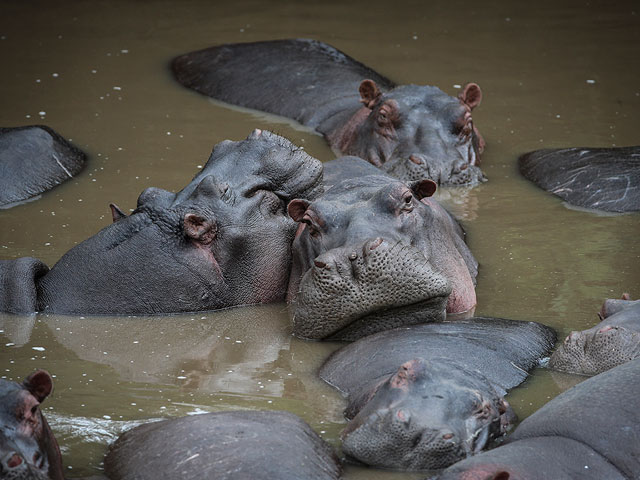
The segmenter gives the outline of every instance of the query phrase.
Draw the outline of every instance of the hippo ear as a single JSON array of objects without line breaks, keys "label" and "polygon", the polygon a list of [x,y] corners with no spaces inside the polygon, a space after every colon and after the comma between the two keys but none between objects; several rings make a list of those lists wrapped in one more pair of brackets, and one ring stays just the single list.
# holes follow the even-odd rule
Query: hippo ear
[{"label": "hippo ear", "polygon": [[310,202],[306,200],[302,199],[294,199],[289,203],[287,208],[289,216],[296,222],[300,222],[309,206]]},{"label": "hippo ear", "polygon": [[382,93],[375,82],[369,79],[364,79],[361,83],[359,87],[359,91],[361,98],[360,102],[370,109],[373,109],[380,99],[382,95]]},{"label": "hippo ear", "polygon": [[511,478],[509,472],[505,471],[500,471],[495,473],[489,478],[486,480],[508,480]]},{"label": "hippo ear", "polygon": [[109,206],[112,214],[112,217],[113,223],[117,222],[117,221],[127,217],[127,215],[115,204],[110,202]]},{"label": "hippo ear", "polygon": [[194,213],[188,213],[184,215],[183,225],[184,231],[186,236],[202,244],[210,244],[216,236],[217,228],[216,222]]},{"label": "hippo ear", "polygon": [[464,103],[469,106],[471,110],[472,110],[480,104],[482,100],[482,92],[479,86],[475,83],[469,83],[464,86],[463,90],[459,93],[458,98]]},{"label": "hippo ear", "polygon": [[23,382],[24,387],[41,403],[51,392],[53,388],[53,382],[49,373],[43,370],[38,370],[26,378]]},{"label": "hippo ear", "polygon": [[436,192],[437,188],[437,184],[433,180],[427,179],[415,181],[409,184],[411,189],[418,199],[423,199],[423,198],[432,196]]}]

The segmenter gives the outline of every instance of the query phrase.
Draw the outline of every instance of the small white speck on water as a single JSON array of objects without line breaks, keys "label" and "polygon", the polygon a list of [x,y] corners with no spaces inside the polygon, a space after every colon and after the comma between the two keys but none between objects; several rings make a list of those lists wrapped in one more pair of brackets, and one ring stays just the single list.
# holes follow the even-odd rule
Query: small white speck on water
[{"label": "small white speck on water", "polygon": [[587,79],[586,82],[588,84],[594,84],[596,83],[595,80],[591,79]]},{"label": "small white speck on water", "polygon": [[185,376],[177,376],[177,380],[178,379],[182,380],[188,378]]},{"label": "small white speck on water", "polygon": [[58,73],[52,73],[52,77],[56,78],[60,76],[59,75]]},{"label": "small white speck on water", "polygon": [[44,111],[40,111],[39,114],[41,116],[45,116],[46,114],[46,112]]},{"label": "small white speck on water", "polygon": [[43,245],[48,246],[52,245],[51,244],[50,242],[47,242]]},{"label": "small white speck on water", "polygon": [[455,89],[460,89],[461,87],[462,86],[458,84],[454,84],[453,87]]},{"label": "small white speck on water", "polygon": [[31,118],[31,115],[27,114],[25,117],[28,119],[29,118]]},{"label": "small white speck on water", "polygon": [[96,69],[92,69],[91,72],[92,73],[94,74],[98,72],[97,71]]},{"label": "small white speck on water", "polygon": [[127,49],[123,49],[122,48],[121,53],[125,54],[129,53],[129,50]]},{"label": "small white speck on water", "polygon": [[561,115],[557,114],[556,117],[557,118],[561,118]]},{"label": "small white speck on water", "polygon": [[41,83],[41,79],[36,79],[35,82],[37,83]]},{"label": "small white speck on water", "polygon": [[417,35],[413,35],[412,38],[413,40],[417,40],[418,38],[418,36]]},{"label": "small white speck on water", "polygon": [[45,351],[45,347],[35,346],[31,348],[33,349],[31,350],[41,351]]},{"label": "small white speck on water", "polygon": [[122,88],[118,86],[114,86],[113,89],[114,90],[118,91],[122,90]]},{"label": "small white speck on water", "polygon": [[170,133],[172,132],[168,131],[165,133],[169,136],[172,134]]},{"label": "small white speck on water", "polygon": [[103,418],[109,420],[112,418],[108,415],[103,415]]}]

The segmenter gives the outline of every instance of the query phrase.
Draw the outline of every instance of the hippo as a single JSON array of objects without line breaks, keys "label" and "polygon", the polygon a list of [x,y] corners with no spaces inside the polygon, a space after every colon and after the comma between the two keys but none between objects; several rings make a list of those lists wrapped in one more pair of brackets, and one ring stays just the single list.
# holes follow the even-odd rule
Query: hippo
[{"label": "hippo", "polygon": [[492,450],[462,461],[448,468],[438,476],[437,480],[546,480],[550,479],[615,480],[640,478],[640,411],[637,407],[637,400],[640,396],[640,357],[590,378],[559,395],[523,421],[501,446]]},{"label": "hippo", "polygon": [[602,321],[593,327],[580,332],[572,331],[552,355],[549,362],[549,368],[570,373],[585,375],[594,375],[629,361],[640,356],[640,301],[630,301],[628,296],[624,300],[606,299],[600,314]]},{"label": "hippo", "polygon": [[112,204],[113,223],[69,251],[49,270],[43,263],[31,258],[0,262],[0,305],[5,311],[26,312],[36,311],[69,314],[153,314],[209,310],[238,305],[284,301],[291,259],[290,247],[297,225],[287,215],[286,206],[289,201],[300,196],[313,198],[321,191],[322,164],[280,136],[256,130],[243,142],[224,141],[216,145],[206,165],[185,188],[176,194],[157,188],[148,188],[138,197],[137,208],[128,216]]},{"label": "hippo", "polygon": [[560,197],[569,204],[580,207],[611,212],[627,212],[640,211],[640,146],[611,148],[575,148],[538,150],[527,153],[518,159],[521,174],[543,189]]},{"label": "hippo", "polygon": [[40,125],[9,128],[0,128],[0,208],[7,208],[12,207],[24,201],[31,199],[71,178],[81,171],[86,161],[86,154],[66,140],[51,128]]},{"label": "hippo", "polygon": [[294,414],[281,411],[229,411],[197,415],[144,424],[122,434],[110,448],[104,463],[106,473],[110,480],[136,479],[143,480],[197,478],[210,478],[218,480],[250,479],[255,480],[297,480],[301,479],[318,480],[334,480],[340,478],[341,467],[334,452],[307,424]]},{"label": "hippo", "polygon": [[351,155],[363,158],[404,182],[429,178],[442,185],[474,185],[486,180],[478,164],[485,142],[473,123],[471,113],[482,101],[482,91],[476,83],[466,84],[455,99],[436,87],[419,85],[398,85],[333,47],[318,41],[306,39],[281,40],[221,45],[181,55],[172,60],[171,67],[174,75],[179,83],[200,93],[228,103],[288,117],[322,134],[337,155]]},{"label": "hippo", "polygon": [[520,384],[542,356],[552,348],[555,338],[553,330],[539,323],[480,317],[465,320],[415,325],[381,332],[365,337],[334,352],[319,370],[321,378],[347,395],[348,401],[344,416],[350,421],[342,433],[342,448],[348,457],[372,466],[407,470],[439,469],[481,451],[491,440],[504,434],[515,419],[515,414],[504,397],[508,390]]},{"label": "hippo", "polygon": [[292,249],[293,261],[287,296],[295,335],[309,339],[353,340],[365,335],[407,324],[443,320],[447,313],[459,313],[471,311],[476,303],[475,286],[478,264],[465,243],[463,230],[448,212],[430,197],[437,189],[433,180],[421,180],[407,184],[388,175],[358,157],[343,157],[324,164],[325,192],[318,200],[294,199],[288,205],[289,215],[300,224]]},{"label": "hippo", "polygon": [[37,370],[26,378],[22,384],[0,378],[0,477],[4,479],[45,480],[64,480],[61,456],[57,442],[39,406],[52,392],[53,382],[49,373],[43,370]]}]

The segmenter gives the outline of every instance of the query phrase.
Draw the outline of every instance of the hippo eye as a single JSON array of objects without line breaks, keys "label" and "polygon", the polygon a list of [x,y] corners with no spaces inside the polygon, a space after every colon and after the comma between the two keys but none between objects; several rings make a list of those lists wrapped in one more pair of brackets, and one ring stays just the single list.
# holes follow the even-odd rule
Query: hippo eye
[{"label": "hippo eye", "polygon": [[413,200],[413,196],[411,192],[408,191],[403,194],[402,200],[401,211],[402,211],[407,213],[412,211],[414,207]]},{"label": "hippo eye", "polygon": [[309,235],[315,238],[319,237],[320,236],[320,232],[319,230],[309,215],[305,214],[301,220],[302,223],[306,224]]}]

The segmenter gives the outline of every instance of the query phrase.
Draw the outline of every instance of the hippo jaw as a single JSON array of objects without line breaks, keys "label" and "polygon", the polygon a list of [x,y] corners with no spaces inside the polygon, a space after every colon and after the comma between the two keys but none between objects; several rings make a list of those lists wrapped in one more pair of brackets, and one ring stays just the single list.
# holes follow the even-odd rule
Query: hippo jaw
[{"label": "hippo jaw", "polygon": [[460,460],[480,452],[492,438],[505,432],[508,424],[513,418],[513,413],[507,403],[500,397],[491,392],[483,394],[473,385],[451,379],[453,366],[431,364],[419,358],[407,362],[386,382],[380,386],[367,403],[343,431],[343,449],[346,454],[368,465],[407,470],[423,470],[444,468]]},{"label": "hippo jaw", "polygon": [[446,278],[432,268],[425,256],[416,248],[399,242],[394,243],[378,238],[365,242],[361,249],[354,249],[339,256],[337,261],[331,251],[316,258],[313,267],[303,275],[296,297],[290,305],[294,334],[302,338],[319,339],[351,340],[379,331],[413,323],[444,320],[446,316],[446,305],[451,288]]},{"label": "hippo jaw", "polygon": [[549,367],[556,370],[583,375],[595,375],[632,360],[640,355],[640,333],[629,330],[621,326],[604,325],[597,328],[590,329],[580,332],[572,331],[552,355],[549,361]]}]

